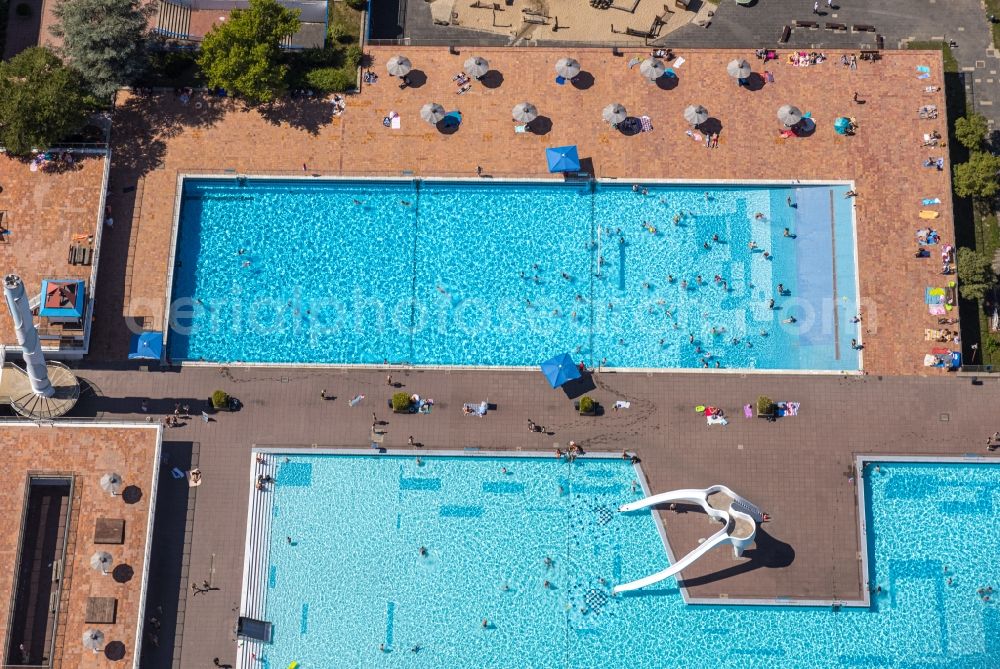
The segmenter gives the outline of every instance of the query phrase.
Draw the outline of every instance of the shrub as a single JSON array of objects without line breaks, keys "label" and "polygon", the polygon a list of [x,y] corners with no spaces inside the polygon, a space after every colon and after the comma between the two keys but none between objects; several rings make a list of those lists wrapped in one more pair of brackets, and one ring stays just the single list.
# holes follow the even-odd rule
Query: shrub
[{"label": "shrub", "polygon": [[360,66],[364,57],[363,49],[358,45],[355,44],[348,47],[345,52],[345,67],[350,68],[356,68]]},{"label": "shrub", "polygon": [[22,2],[16,6],[15,12],[18,17],[26,18],[31,16],[31,8],[29,4]]},{"label": "shrub", "polygon": [[408,393],[404,392],[398,392],[393,394],[392,399],[392,403],[393,411],[401,413],[409,411],[412,405],[412,402]]},{"label": "shrub", "polygon": [[579,412],[582,414],[589,414],[594,412],[595,408],[595,404],[592,398],[588,396],[582,396],[579,402]]},{"label": "shrub", "polygon": [[349,43],[354,40],[355,35],[349,27],[341,23],[334,23],[329,30],[329,35],[331,40],[338,43]]},{"label": "shrub", "polygon": [[775,405],[771,398],[762,394],[757,400],[757,413],[761,416],[768,416],[773,414],[775,410]]},{"label": "shrub", "polygon": [[229,407],[230,396],[225,391],[217,390],[213,392],[211,399],[212,405],[214,409],[224,409]]},{"label": "shrub", "polygon": [[306,73],[305,79],[308,86],[322,93],[341,92],[353,89],[356,85],[356,71],[337,68],[324,67],[311,70]]},{"label": "shrub", "polygon": [[368,0],[346,0],[346,4],[353,9],[358,11],[362,11],[366,9],[368,5]]}]

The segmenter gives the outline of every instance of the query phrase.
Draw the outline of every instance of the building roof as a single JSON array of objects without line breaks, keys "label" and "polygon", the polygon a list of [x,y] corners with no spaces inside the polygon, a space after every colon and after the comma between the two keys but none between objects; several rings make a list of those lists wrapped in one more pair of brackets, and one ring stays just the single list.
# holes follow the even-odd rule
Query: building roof
[{"label": "building roof", "polygon": [[[73,486],[64,515],[66,541],[60,578],[52,578],[53,590],[59,594],[53,634],[44,646],[52,648],[51,666],[73,667],[90,666],[86,659],[95,655],[81,643],[85,630],[93,628],[103,632],[108,656],[114,651],[123,654],[117,666],[138,667],[137,645],[142,633],[143,610],[162,430],[158,424],[78,424],[67,422],[54,426],[22,422],[0,422],[0,451],[4,453],[5,485],[0,490],[0,559],[9,567],[0,571],[0,629],[7,630],[4,649],[17,649],[22,642],[32,650],[38,647],[38,640],[9,638],[13,635],[10,616],[22,534],[22,517],[25,513],[29,478],[43,477],[69,479]],[[113,598],[114,622],[101,624],[86,621],[92,598]],[[121,543],[97,543],[98,519],[107,519],[115,528],[123,522]],[[101,487],[101,477],[113,471],[122,478],[122,493],[114,497]],[[114,563],[108,576],[90,566],[96,551],[110,552]]]}]

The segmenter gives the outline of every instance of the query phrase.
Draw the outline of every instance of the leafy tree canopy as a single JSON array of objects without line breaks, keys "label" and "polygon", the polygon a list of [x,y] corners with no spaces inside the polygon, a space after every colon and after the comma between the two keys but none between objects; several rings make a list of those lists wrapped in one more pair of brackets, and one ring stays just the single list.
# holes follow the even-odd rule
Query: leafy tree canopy
[{"label": "leafy tree canopy", "polygon": [[955,120],[955,134],[956,138],[962,145],[971,150],[978,150],[984,141],[989,130],[987,120],[983,115],[973,112]]},{"label": "leafy tree canopy", "polygon": [[959,275],[961,296],[966,299],[983,299],[988,293],[996,281],[996,277],[989,257],[972,249],[963,247],[959,249],[957,257],[957,267]]},{"label": "leafy tree canopy", "polygon": [[79,73],[65,66],[55,54],[43,47],[31,47],[8,61],[0,62],[0,142],[11,155],[27,155],[34,148],[43,149],[81,128],[86,121],[88,112],[83,81]]},{"label": "leafy tree canopy", "polygon": [[233,10],[228,20],[215,26],[205,37],[200,49],[199,62],[211,88],[220,87],[242,96],[251,103],[271,102],[284,88],[288,67],[281,62],[280,44],[282,39],[292,35],[299,29],[299,11],[286,9],[274,0],[249,0],[249,8]]},{"label": "leafy tree canopy", "polygon": [[141,5],[135,0],[62,0],[53,11],[60,22],[50,29],[54,35],[63,38],[62,51],[71,63],[83,76],[90,90],[99,98],[108,99],[122,86],[132,84],[143,72],[147,63],[144,47],[149,15],[155,10],[151,3]]},{"label": "leafy tree canopy", "polygon": [[1000,167],[1000,157],[984,152],[976,151],[971,154],[969,161],[955,166],[953,180],[955,192],[961,197],[971,197],[986,198],[993,197],[999,189],[997,178]]}]

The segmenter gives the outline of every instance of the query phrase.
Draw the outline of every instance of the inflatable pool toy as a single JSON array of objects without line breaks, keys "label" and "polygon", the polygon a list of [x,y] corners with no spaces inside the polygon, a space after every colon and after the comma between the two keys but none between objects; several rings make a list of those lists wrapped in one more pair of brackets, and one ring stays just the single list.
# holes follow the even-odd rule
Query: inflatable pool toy
[{"label": "inflatable pool toy", "polygon": [[706,407],[702,405],[699,405],[695,407],[696,414],[697,413],[702,413],[705,411]]},{"label": "inflatable pool toy", "polygon": [[940,212],[929,210],[920,210],[919,217],[923,219],[933,219],[938,218]]},{"label": "inflatable pool toy", "polygon": [[298,669],[299,665],[301,664],[297,661],[293,661],[289,664],[287,669]]}]

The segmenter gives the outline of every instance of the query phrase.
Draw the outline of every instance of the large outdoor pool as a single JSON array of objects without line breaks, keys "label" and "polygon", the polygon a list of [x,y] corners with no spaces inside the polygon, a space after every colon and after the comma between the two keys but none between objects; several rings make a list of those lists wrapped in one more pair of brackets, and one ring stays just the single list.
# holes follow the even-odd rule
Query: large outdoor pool
[{"label": "large outdoor pool", "polygon": [[852,201],[843,197],[849,186],[805,185],[785,186],[651,185],[634,192],[631,184],[392,181],[189,179],[184,181],[173,280],[170,356],[177,360],[301,363],[532,366],[564,350],[591,366],[627,368],[746,368],[804,370],[859,370],[859,353],[850,342],[858,338],[856,261]]},{"label": "large outdoor pool", "polygon": [[545,458],[342,456],[290,454],[278,456],[277,481],[273,493],[273,522],[266,550],[268,562],[265,618],[274,623],[274,642],[257,650],[261,666],[282,669],[297,661],[300,668],[363,667],[619,668],[623,669],[718,668],[918,667],[983,668],[1000,666],[1000,592],[987,603],[976,591],[987,586],[1000,590],[996,543],[1000,522],[995,505],[1000,497],[1000,465],[883,464],[869,469],[866,481],[873,588],[881,587],[870,609],[794,608],[684,605],[673,578],[650,590],[611,597],[611,587],[666,567],[668,560],[651,513],[619,514],[618,505],[637,498],[634,468],[621,460],[579,460],[572,464]]}]

